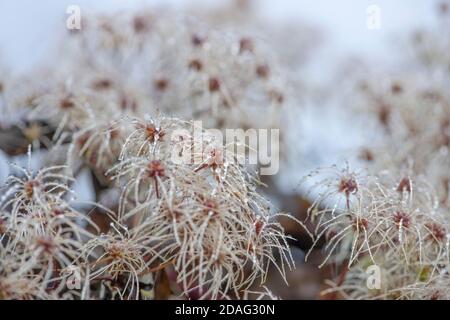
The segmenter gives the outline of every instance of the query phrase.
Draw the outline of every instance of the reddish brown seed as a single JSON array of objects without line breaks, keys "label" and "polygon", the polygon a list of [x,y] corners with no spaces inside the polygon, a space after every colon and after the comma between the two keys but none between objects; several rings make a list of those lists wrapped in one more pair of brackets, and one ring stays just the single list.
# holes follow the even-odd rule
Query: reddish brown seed
[{"label": "reddish brown seed", "polygon": [[366,230],[368,227],[369,223],[367,219],[359,217],[355,217],[353,223],[353,229],[356,230]]},{"label": "reddish brown seed", "polygon": [[152,125],[148,125],[146,126],[145,127],[145,133],[147,137],[147,140],[154,141],[156,132],[158,130]]},{"label": "reddish brown seed", "polygon": [[239,42],[239,51],[240,53],[249,52],[253,52],[254,48],[254,44],[252,39],[248,38],[241,38]]},{"label": "reddish brown seed", "polygon": [[326,233],[325,235],[325,239],[326,241],[330,241],[331,239],[337,235],[337,231],[333,229],[329,229]]},{"label": "reddish brown seed", "polygon": [[430,297],[430,300],[439,300],[441,296],[441,293],[439,291],[435,291]]},{"label": "reddish brown seed", "polygon": [[441,121],[440,128],[440,134],[438,143],[443,146],[450,146],[450,120],[449,118],[445,118]]},{"label": "reddish brown seed", "polygon": [[156,89],[160,91],[164,91],[168,88],[169,84],[169,80],[166,78],[163,77],[156,79],[154,83]]},{"label": "reddish brown seed", "polygon": [[449,10],[449,4],[446,2],[441,2],[438,7],[439,13],[443,14],[447,14]]},{"label": "reddish brown seed", "polygon": [[383,103],[379,105],[378,112],[378,119],[381,124],[386,127],[388,127],[391,114],[391,108],[386,104]]},{"label": "reddish brown seed", "polygon": [[198,34],[193,34],[191,37],[191,41],[192,45],[197,47],[202,46],[206,39]]},{"label": "reddish brown seed", "polygon": [[270,90],[269,92],[269,96],[270,96],[272,100],[279,104],[282,104],[284,101],[284,95],[282,93],[277,90]]},{"label": "reddish brown seed", "polygon": [[148,141],[151,142],[153,142],[157,140],[161,140],[164,136],[165,134],[163,130],[157,128],[152,124],[148,124],[143,126],[144,131]]},{"label": "reddish brown seed", "polygon": [[256,72],[257,76],[261,78],[268,78],[268,77],[270,73],[270,69],[268,65],[259,65],[258,67],[257,65]]},{"label": "reddish brown seed", "polygon": [[219,79],[215,77],[211,77],[208,82],[209,91],[211,92],[215,92],[220,90],[220,81]]},{"label": "reddish brown seed", "polygon": [[366,229],[368,227],[368,223],[369,224],[367,219],[363,218],[361,219],[359,219],[360,225],[361,226]]},{"label": "reddish brown seed", "polygon": [[153,183],[154,181],[154,187],[157,199],[158,198],[160,198],[160,194],[158,184],[158,177],[160,178],[165,176],[165,171],[164,167],[160,161],[158,160],[152,160],[147,166],[148,177],[154,178]]},{"label": "reddish brown seed", "polygon": [[252,253],[253,251],[254,253],[254,246],[252,242],[253,241],[249,241],[247,245],[247,251]]},{"label": "reddish brown seed", "polygon": [[244,12],[248,12],[246,11],[254,7],[252,5],[254,4],[252,0],[235,0],[234,2],[236,7],[240,10],[244,10]]},{"label": "reddish brown seed", "polygon": [[61,100],[59,104],[61,109],[65,110],[73,108],[75,105],[71,98],[66,97],[66,98],[61,99]]},{"label": "reddish brown seed", "polygon": [[450,118],[444,118],[441,122],[440,129],[441,127],[441,131],[445,132],[450,131]]},{"label": "reddish brown seed", "polygon": [[218,205],[215,200],[211,199],[207,199],[203,201],[203,206],[206,208],[203,210],[205,214],[210,214],[210,213],[214,215],[218,214]]},{"label": "reddish brown seed", "polygon": [[[230,106],[230,104],[229,99],[228,99],[224,97],[221,101],[223,105],[225,108],[229,108]],[[221,126],[222,128],[223,124],[224,119],[217,119],[217,124],[220,128]],[[244,128],[242,129],[246,130],[248,129]]]},{"label": "reddish brown seed", "polygon": [[203,67],[203,65],[200,60],[196,59],[194,59],[190,61],[188,65],[189,68],[194,70],[197,71],[201,71]]},{"label": "reddish brown seed", "polygon": [[203,164],[195,169],[194,168],[194,172],[198,172],[203,169],[208,167],[208,164],[204,163],[206,164]]},{"label": "reddish brown seed", "polygon": [[344,193],[348,196],[348,195],[356,193],[358,190],[358,186],[356,180],[352,177],[348,178],[342,178],[339,184],[339,189],[338,187],[339,192]]},{"label": "reddish brown seed", "polygon": [[54,208],[51,212],[53,216],[60,216],[64,215],[64,210],[60,208]]},{"label": "reddish brown seed", "polygon": [[135,16],[133,20],[133,28],[136,34],[137,33],[142,33],[148,30],[148,24],[144,16]]},{"label": "reddish brown seed", "polygon": [[118,260],[116,259],[121,259],[123,256],[122,250],[119,245],[114,244],[110,246],[109,246],[107,250],[109,256],[113,259]]},{"label": "reddish brown seed", "polygon": [[109,134],[111,139],[114,140],[120,137],[121,135],[121,130],[117,128],[114,128],[109,130]]},{"label": "reddish brown seed", "polygon": [[120,101],[120,106],[122,110],[127,110],[136,111],[137,109],[137,103],[135,99],[134,98],[123,95]]},{"label": "reddish brown seed", "polygon": [[158,177],[162,177],[165,175],[165,171],[164,167],[161,162],[162,161],[156,160],[152,160],[147,166],[147,168],[148,176],[153,178]]},{"label": "reddish brown seed", "polygon": [[180,220],[183,216],[183,212],[178,210],[174,210],[168,209],[167,211],[169,216],[171,219],[175,219],[176,221],[180,221]]},{"label": "reddish brown seed", "polygon": [[112,81],[108,79],[104,78],[103,79],[99,79],[93,82],[93,83],[92,87],[97,90],[106,90],[111,88],[112,86]]},{"label": "reddish brown seed", "polygon": [[6,220],[2,218],[0,218],[0,235],[3,234],[5,234],[7,229],[6,224]]},{"label": "reddish brown seed", "polygon": [[393,220],[397,227],[398,228],[400,228],[400,225],[405,228],[407,228],[410,226],[411,220],[409,216],[404,212],[398,211],[397,213],[396,211],[393,217]]},{"label": "reddish brown seed", "polygon": [[397,95],[402,93],[403,92],[403,88],[400,83],[393,83],[391,86],[391,91],[392,93]]},{"label": "reddish brown seed", "polygon": [[408,177],[404,177],[400,182],[397,188],[397,191],[401,193],[403,193],[405,191],[409,193],[411,192],[411,187],[412,183],[410,179]]},{"label": "reddish brown seed", "polygon": [[360,159],[370,162],[374,160],[374,156],[371,150],[365,148],[361,151],[360,155]]},{"label": "reddish brown seed", "polygon": [[54,247],[54,244],[51,239],[42,237],[40,237],[36,239],[36,244],[37,246],[42,248],[45,253],[51,253]]},{"label": "reddish brown seed", "polygon": [[260,219],[256,219],[255,223],[254,221],[255,231],[256,235],[259,236],[264,226],[263,220],[262,222]]},{"label": "reddish brown seed", "polygon": [[24,185],[24,190],[27,197],[27,198],[31,199],[33,197],[34,193],[34,188],[39,186],[40,185],[39,181],[35,180],[29,180],[31,181],[27,181]]},{"label": "reddish brown seed", "polygon": [[439,242],[443,242],[446,238],[446,231],[445,227],[439,224],[435,223],[429,223],[425,225],[428,229],[431,234],[430,233],[430,238]]},{"label": "reddish brown seed", "polygon": [[88,140],[91,136],[91,132],[88,131],[88,132],[83,133],[82,135],[78,137],[76,141],[79,147],[81,147],[85,145]]},{"label": "reddish brown seed", "polygon": [[0,82],[0,94],[3,93],[4,89],[4,87],[3,83]]}]

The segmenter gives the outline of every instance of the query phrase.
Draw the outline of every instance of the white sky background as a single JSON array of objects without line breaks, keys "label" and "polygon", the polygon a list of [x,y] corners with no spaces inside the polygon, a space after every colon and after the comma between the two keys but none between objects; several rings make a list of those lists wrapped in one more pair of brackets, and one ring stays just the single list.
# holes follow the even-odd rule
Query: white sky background
[{"label": "white sky background", "polygon": [[[304,21],[324,29],[327,40],[327,46],[332,49],[331,55],[349,55],[362,54],[367,57],[373,56],[380,57],[388,53],[386,45],[393,35],[432,22],[434,11],[432,7],[434,1],[426,0],[278,0],[256,0],[261,14],[273,21],[289,19],[295,21]],[[209,5],[220,1],[193,0],[179,0],[54,0],[0,0],[0,53],[5,63],[17,70],[24,70],[41,58],[55,37],[59,28],[65,28],[65,12],[68,5],[73,4],[79,5],[83,11],[112,11],[124,8],[134,8],[148,4],[152,5],[164,3],[176,8],[181,8],[185,5],[199,2]],[[367,9],[369,5],[378,5],[381,10],[381,30],[370,30],[366,27]]]}]

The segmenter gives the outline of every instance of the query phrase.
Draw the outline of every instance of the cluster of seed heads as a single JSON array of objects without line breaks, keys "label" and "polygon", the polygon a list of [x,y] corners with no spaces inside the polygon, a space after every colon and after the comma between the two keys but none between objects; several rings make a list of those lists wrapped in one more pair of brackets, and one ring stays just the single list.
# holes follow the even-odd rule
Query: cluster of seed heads
[{"label": "cluster of seed heads", "polygon": [[[257,182],[236,162],[229,158],[220,159],[215,156],[221,154],[219,144],[215,140],[197,141],[193,135],[194,128],[191,123],[175,119],[163,118],[156,120],[129,120],[135,129],[125,141],[118,163],[107,172],[120,188],[119,206],[114,221],[119,226],[127,226],[127,229],[117,227],[104,243],[111,245],[116,239],[130,243],[135,242],[145,250],[139,255],[141,271],[130,273],[131,288],[136,284],[143,267],[153,268],[170,263],[176,274],[176,283],[185,295],[206,298],[240,297],[258,278],[263,283],[269,264],[274,262],[282,274],[293,265],[283,230],[270,212],[270,204],[255,192],[253,186]],[[193,153],[192,157],[199,157],[203,162],[173,163],[171,150],[181,153],[199,149],[200,154]],[[281,258],[280,263],[274,259],[273,250],[278,251]],[[181,130],[184,134],[180,137],[173,129]],[[96,244],[99,239],[94,239],[89,245]],[[103,258],[111,254],[106,251]],[[104,270],[115,268],[111,265]]]},{"label": "cluster of seed heads", "polygon": [[[45,68],[19,78],[7,81],[11,84],[4,94],[5,113],[18,116],[13,125],[19,127],[28,142],[35,147],[74,144],[71,150],[79,154],[101,177],[116,160],[127,133],[115,124],[125,116],[140,118],[146,114],[165,114],[185,119],[201,120],[204,128],[257,128],[278,127],[282,109],[286,100],[285,90],[287,86],[275,58],[265,52],[264,46],[254,38],[220,30],[214,30],[211,26],[169,12],[159,11],[144,12],[134,14],[126,13],[104,17],[83,17],[82,29],[71,32],[63,37],[59,54],[64,57],[57,68]],[[20,83],[21,90],[12,90]]]},{"label": "cluster of seed heads", "polygon": [[[27,299],[143,299],[155,296],[145,289],[163,275],[169,278],[172,295],[184,298],[247,298],[256,294],[253,289],[264,284],[269,266],[274,265],[283,275],[294,266],[286,236],[276,218],[281,215],[272,212],[271,204],[256,192],[259,182],[235,156],[229,156],[223,143],[205,135],[199,140],[194,135],[194,122],[166,116],[168,114],[187,119],[203,120],[205,127],[264,127],[276,125],[276,116],[285,99],[281,79],[271,58],[266,57],[254,39],[214,30],[198,22],[166,13],[142,12],[104,17],[83,17],[83,28],[67,35],[61,49],[66,54],[58,69],[43,69],[18,80],[11,80],[11,85],[0,91],[3,110],[19,117],[8,124],[20,129],[29,144],[60,156],[55,161],[34,174],[30,167],[10,177],[2,190],[0,226],[0,298]],[[74,209],[71,187],[76,179],[71,177],[85,167],[91,169],[100,188],[118,193],[117,198],[108,205],[91,202],[91,212],[80,212]],[[111,224],[103,231],[88,217],[93,211],[101,213]],[[21,92],[14,91],[14,83],[21,81]],[[187,161],[173,161],[175,155],[182,159],[188,153]]]},{"label": "cluster of seed heads", "polygon": [[[211,150],[219,150],[217,140],[196,141],[192,135],[194,128],[192,123],[170,118],[147,119],[123,119],[118,126],[129,129],[129,135],[124,141],[116,163],[106,174],[121,192],[116,211],[96,204],[111,221],[110,230],[102,235],[84,213],[79,213],[68,204],[67,195],[71,192],[68,185],[74,180],[63,173],[69,169],[65,166],[54,166],[43,169],[34,174],[30,169],[21,170],[23,176],[11,176],[6,185],[1,207],[2,245],[1,249],[4,278],[0,283],[2,297],[9,298],[142,298],[140,279],[170,266],[176,275],[174,281],[178,286],[179,294],[186,297],[209,298],[243,297],[256,280],[264,283],[269,265],[273,263],[283,275],[293,264],[283,230],[270,211],[270,204],[254,191],[257,181],[240,165],[229,158],[219,159],[211,158]],[[84,287],[79,293],[67,290],[64,274],[64,269],[77,267]],[[172,163],[172,151],[185,152],[200,149],[200,163]],[[24,277],[13,288],[9,282],[9,274]],[[175,135],[175,129],[184,131],[183,139]],[[278,251],[279,260],[275,259],[274,251]],[[89,226],[93,227],[92,233],[85,228]]]},{"label": "cluster of seed heads", "polygon": [[[277,127],[280,111],[286,101],[285,84],[275,57],[267,53],[264,45],[252,37],[215,29],[209,25],[170,12],[145,10],[136,14],[125,13],[103,17],[83,17],[82,29],[71,32],[63,38],[59,54],[64,57],[58,69],[41,71],[48,80],[43,84],[37,79],[44,75],[34,75],[38,82],[30,92],[24,89],[26,97],[14,98],[21,107],[28,102],[34,109],[29,120],[50,120],[61,128],[75,127],[85,120],[91,119],[92,124],[101,124],[103,120],[110,120],[121,113],[138,115],[143,112],[158,111],[183,118],[202,120],[205,127],[224,128]],[[88,130],[88,126],[83,123],[82,127]]]},{"label": "cluster of seed heads", "polygon": [[440,83],[429,82],[425,84],[426,79],[417,76],[415,82],[411,79],[388,81],[388,85],[381,87],[369,82],[364,83],[361,95],[363,102],[358,106],[366,108],[362,114],[372,120],[369,125],[383,137],[378,143],[364,149],[361,153],[361,157],[374,171],[387,169],[396,171],[404,175],[426,176],[428,181],[437,191],[440,202],[449,206],[449,184],[448,165],[450,141],[449,121],[450,117],[450,101],[448,95]]},{"label": "cluster of seed heads", "polygon": [[17,167],[21,175],[11,176],[7,181],[0,205],[0,299],[66,299],[79,298],[82,294],[81,290],[71,290],[67,286],[72,269],[85,270],[84,266],[86,262],[82,254],[83,243],[93,235],[85,227],[96,228],[87,215],[74,209],[69,202],[70,191],[67,185],[73,180],[70,176],[66,175],[67,167],[61,166],[52,166],[34,172],[29,168],[25,169]]},{"label": "cluster of seed heads", "polygon": [[[324,292],[338,294],[344,299],[449,299],[450,266],[449,262],[450,222],[449,181],[450,145],[449,132],[450,101],[445,86],[449,84],[450,76],[447,59],[448,55],[441,47],[448,46],[448,33],[424,31],[415,37],[412,48],[418,58],[411,63],[418,66],[392,75],[371,76],[358,81],[357,90],[352,95],[354,110],[364,122],[365,127],[376,133],[376,138],[359,152],[358,158],[367,169],[354,172],[348,166],[341,170],[336,167],[317,170],[308,178],[315,179],[312,196],[315,200],[308,214],[316,223],[316,245],[325,238],[325,258],[322,264],[340,265],[341,271],[335,280],[329,282],[331,288]],[[365,283],[368,278],[367,267],[377,265],[381,271],[380,288],[372,288]],[[440,8],[441,24],[448,24],[448,14]]]},{"label": "cluster of seed heads", "polygon": [[[405,289],[417,285],[424,285],[448,281],[449,255],[449,244],[448,235],[450,226],[444,208],[439,208],[437,197],[430,186],[419,179],[415,180],[411,177],[402,177],[389,174],[372,175],[353,172],[347,167],[341,171],[335,167],[328,169],[322,169],[317,173],[325,177],[316,185],[321,187],[308,215],[316,222],[316,243],[325,238],[325,258],[321,266],[327,263],[335,263],[342,266],[346,277],[338,280],[327,292],[338,291],[348,298],[430,298],[426,295],[421,295]],[[380,288],[373,289],[366,286],[366,269],[372,265],[379,266],[383,270]]]}]

